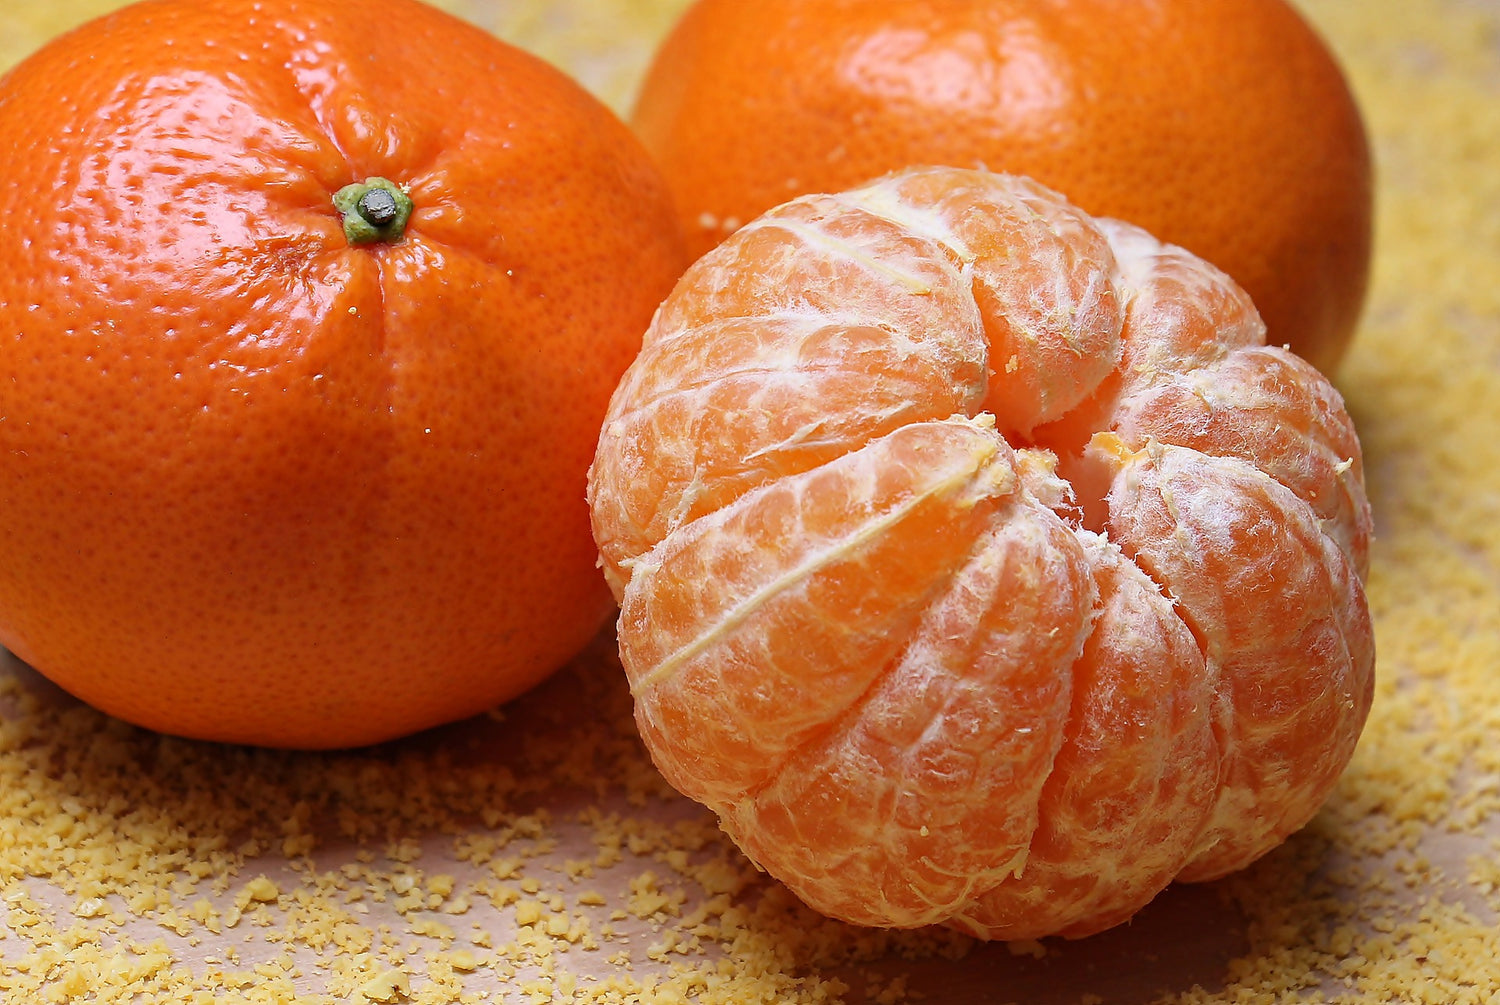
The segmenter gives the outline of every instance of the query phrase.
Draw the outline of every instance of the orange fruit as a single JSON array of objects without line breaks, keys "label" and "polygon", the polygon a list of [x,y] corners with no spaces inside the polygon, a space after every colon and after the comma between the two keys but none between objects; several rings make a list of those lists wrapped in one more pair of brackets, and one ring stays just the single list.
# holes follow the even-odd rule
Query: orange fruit
[{"label": "orange fruit", "polygon": [[1269,337],[1328,371],[1336,365],[1353,333],[1365,291],[1371,240],[1371,166],[1361,117],[1335,60],[1309,26],[1283,0],[1155,0],[1145,4],[1102,0],[793,0],[697,0],[660,46],[631,119],[673,187],[692,250],[701,254],[738,225],[800,193],[839,191],[908,165],[945,164],[1030,175],[1091,213],[1128,220],[1215,263],[1247,289],[1269,326]]},{"label": "orange fruit", "polygon": [[624,124],[556,70],[443,13],[410,0],[151,0],[102,18],[44,48],[0,82],[0,214],[0,367],[6,378],[0,409],[0,643],[82,699],[141,725],[194,737],[309,748],[364,744],[477,712],[526,689],[580,648],[614,610],[589,533],[584,480],[608,397],[685,260],[664,183]]},{"label": "orange fruit", "polygon": [[589,478],[594,531],[620,605],[619,641],[643,737],[668,780],[715,811],[742,849],[814,907],[849,921],[890,927],[947,923],[994,939],[1088,934],[1128,918],[1172,880],[1218,877],[1259,857],[1312,817],[1351,755],[1372,699],[1373,637],[1362,585],[1371,528],[1357,436],[1338,394],[1317,369],[1282,348],[1268,348],[1253,303],[1222,271],[1125,223],[1094,219],[1028,178],[931,167],[897,174],[844,194],[800,197],[751,222],[690,268],[659,312],[611,403]]}]

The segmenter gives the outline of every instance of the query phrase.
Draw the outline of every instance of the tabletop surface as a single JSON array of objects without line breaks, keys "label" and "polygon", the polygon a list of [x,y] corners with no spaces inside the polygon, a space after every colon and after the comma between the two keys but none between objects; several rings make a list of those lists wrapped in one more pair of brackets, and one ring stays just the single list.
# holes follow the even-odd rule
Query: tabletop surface
[{"label": "tabletop surface", "polygon": [[[1482,0],[1305,0],[1300,5],[1344,63],[1371,130],[1378,172],[1376,260],[1363,325],[1337,380],[1360,432],[1377,530],[1368,589],[1379,646],[1376,703],[1356,756],[1328,804],[1309,826],[1252,868],[1214,884],[1172,887],[1128,925],[1088,940],[985,945],[943,930],[890,934],[819,919],[750,867],[702,810],[669,790],[637,743],[622,678],[606,637],[550,682],[497,713],[375,749],[326,755],[259,751],[163,738],[94,713],[0,652],[0,1002],[147,1002],[586,1001],[1131,1003],[1285,1001],[1344,996],[1353,1001],[1500,1002],[1500,469],[1500,3]],[[617,109],[624,109],[652,46],[682,6],[681,0],[446,0],[442,5],[563,66]],[[9,66],[57,32],[120,5],[116,0],[6,0],[0,10],[0,66]]]}]

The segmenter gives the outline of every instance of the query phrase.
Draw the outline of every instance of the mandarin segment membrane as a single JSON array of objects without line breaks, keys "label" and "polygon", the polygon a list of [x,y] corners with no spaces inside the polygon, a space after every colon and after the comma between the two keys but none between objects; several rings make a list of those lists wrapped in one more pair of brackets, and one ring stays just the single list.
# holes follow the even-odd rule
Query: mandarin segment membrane
[{"label": "mandarin segment membrane", "polygon": [[843,194],[802,197],[749,224],[689,270],[662,308],[612,402],[590,477],[589,497],[604,569],[621,603],[620,646],[646,745],[670,782],[717,812],[727,833],[757,862],[820,911],[865,925],[909,927],[943,922],[991,939],[1089,934],[1128,919],[1173,879],[1207,879],[1244,867],[1312,818],[1350,757],[1371,703],[1374,652],[1363,586],[1371,524],[1356,435],[1336,390],[1309,364],[1264,342],[1264,328],[1247,296],[1219,270],[1122,222],[1092,219],[1028,178],[933,167],[910,170]]}]

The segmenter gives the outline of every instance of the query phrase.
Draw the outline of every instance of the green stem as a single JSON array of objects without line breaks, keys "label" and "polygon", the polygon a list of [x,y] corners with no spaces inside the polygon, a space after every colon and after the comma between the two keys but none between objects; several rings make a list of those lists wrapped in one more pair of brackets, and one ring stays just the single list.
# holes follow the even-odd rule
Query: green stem
[{"label": "green stem", "polygon": [[342,216],[344,233],[350,245],[355,246],[382,241],[392,244],[401,239],[414,206],[412,200],[399,186],[383,178],[371,177],[362,182],[348,185],[339,190],[333,197],[334,206]]}]

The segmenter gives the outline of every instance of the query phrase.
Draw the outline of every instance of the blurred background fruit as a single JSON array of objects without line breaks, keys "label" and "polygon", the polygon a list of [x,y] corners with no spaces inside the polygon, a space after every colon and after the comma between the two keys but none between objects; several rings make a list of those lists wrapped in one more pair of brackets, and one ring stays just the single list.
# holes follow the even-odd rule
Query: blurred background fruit
[{"label": "blurred background fruit", "polygon": [[755,215],[804,192],[839,190],[910,164],[938,163],[1031,175],[1093,214],[1124,219],[1214,262],[1247,289],[1267,322],[1271,344],[1286,344],[1325,371],[1336,367],[1353,333],[1364,297],[1371,247],[1371,165],[1361,117],[1330,50],[1283,0],[1054,0],[1042,3],[1020,0],[698,0],[664,41],[647,75],[632,120],[672,184],[693,252],[701,253]]}]

